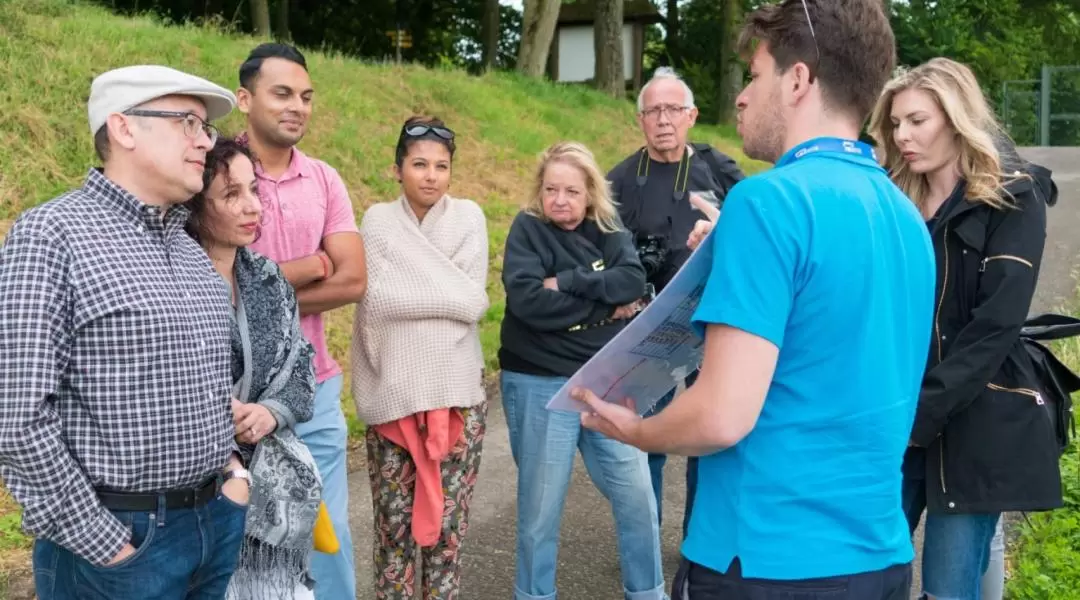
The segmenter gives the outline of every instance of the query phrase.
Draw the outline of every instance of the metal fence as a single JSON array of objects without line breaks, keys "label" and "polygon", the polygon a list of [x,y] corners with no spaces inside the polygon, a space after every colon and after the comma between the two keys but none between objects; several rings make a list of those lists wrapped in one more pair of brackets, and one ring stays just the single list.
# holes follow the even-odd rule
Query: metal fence
[{"label": "metal fence", "polygon": [[1020,145],[1055,146],[1080,146],[1080,65],[1059,66],[1053,65],[1043,65],[1040,79],[1009,80],[1002,83],[1001,118],[1004,126],[1012,138]]}]

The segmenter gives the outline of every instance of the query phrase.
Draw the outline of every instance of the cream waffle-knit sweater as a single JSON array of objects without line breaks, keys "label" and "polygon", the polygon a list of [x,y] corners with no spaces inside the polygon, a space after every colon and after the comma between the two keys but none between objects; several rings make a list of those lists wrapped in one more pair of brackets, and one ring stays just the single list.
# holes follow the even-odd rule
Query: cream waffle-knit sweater
[{"label": "cream waffle-knit sweater", "polygon": [[485,216],[473,201],[444,195],[420,222],[404,197],[367,208],[360,229],[364,240],[368,283],[366,295],[356,306],[351,356],[352,388],[358,418],[370,426],[390,422],[416,413],[443,408],[475,406],[484,400],[482,354],[477,325],[489,306],[486,288],[488,245]]}]

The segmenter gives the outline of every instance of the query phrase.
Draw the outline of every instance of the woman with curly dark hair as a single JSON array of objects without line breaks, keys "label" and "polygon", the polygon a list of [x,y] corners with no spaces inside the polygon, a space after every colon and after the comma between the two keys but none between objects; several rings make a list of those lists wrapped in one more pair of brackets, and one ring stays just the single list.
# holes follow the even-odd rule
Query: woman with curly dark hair
[{"label": "woman with curly dark hair", "polygon": [[231,580],[226,597],[238,600],[289,600],[313,597],[307,559],[314,545],[313,533],[321,499],[321,481],[312,455],[292,430],[295,425],[311,418],[315,391],[313,348],[300,331],[297,299],[293,289],[274,262],[246,248],[258,237],[262,207],[257,194],[253,155],[244,146],[223,137],[206,156],[203,190],[187,203],[191,215],[186,229],[203,247],[229,290],[235,317],[232,328],[233,413],[238,446],[251,478],[251,494],[239,564]]}]

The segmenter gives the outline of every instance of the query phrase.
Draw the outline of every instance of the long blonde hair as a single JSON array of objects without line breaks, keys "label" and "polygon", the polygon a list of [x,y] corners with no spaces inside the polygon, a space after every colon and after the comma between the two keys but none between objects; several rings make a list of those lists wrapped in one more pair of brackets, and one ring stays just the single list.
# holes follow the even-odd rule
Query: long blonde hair
[{"label": "long blonde hair", "polygon": [[885,154],[884,165],[897,185],[924,213],[930,186],[925,175],[911,171],[894,140],[895,128],[891,118],[893,100],[900,91],[915,89],[927,92],[942,109],[959,145],[959,169],[966,184],[965,199],[984,203],[998,209],[1012,206],[1011,196],[1003,187],[1010,177],[1004,173],[1000,154],[995,139],[1009,140],[996,120],[971,70],[965,65],[947,58],[937,57],[919,66],[901,73],[886,84],[871,116],[869,131]]},{"label": "long blonde hair", "polygon": [[598,165],[592,152],[581,143],[569,141],[555,143],[547,148],[541,155],[536,170],[530,196],[524,209],[526,213],[545,221],[548,220],[543,211],[543,181],[546,168],[552,163],[559,162],[577,168],[584,174],[586,181],[586,213],[585,218],[594,220],[604,233],[613,233],[620,230],[620,222],[615,203],[612,198],[606,177]]}]

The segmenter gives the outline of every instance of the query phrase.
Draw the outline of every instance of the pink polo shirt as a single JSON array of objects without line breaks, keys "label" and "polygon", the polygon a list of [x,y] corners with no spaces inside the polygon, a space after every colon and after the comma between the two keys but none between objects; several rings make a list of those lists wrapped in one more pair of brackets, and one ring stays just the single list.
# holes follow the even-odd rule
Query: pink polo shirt
[{"label": "pink polo shirt", "polygon": [[[251,245],[251,249],[278,263],[282,263],[310,256],[320,249],[323,238],[336,233],[349,232],[359,233],[347,190],[337,171],[322,161],[308,157],[294,147],[290,164],[286,172],[276,180],[266,175],[260,167],[256,166],[259,194],[264,207],[261,236]],[[316,351],[314,362],[316,381],[320,383],[341,373],[341,369],[328,351],[322,314],[301,316],[301,329]]]}]

